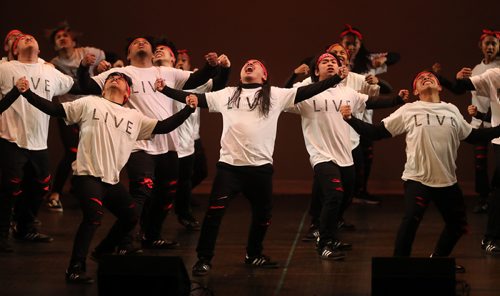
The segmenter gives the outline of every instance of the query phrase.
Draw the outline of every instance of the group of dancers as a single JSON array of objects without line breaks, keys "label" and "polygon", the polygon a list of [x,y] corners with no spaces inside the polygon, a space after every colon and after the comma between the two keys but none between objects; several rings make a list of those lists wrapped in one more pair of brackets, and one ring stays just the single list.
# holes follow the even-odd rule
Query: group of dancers
[{"label": "group of dancers", "polygon": [[[257,268],[277,268],[279,264],[263,253],[263,242],[272,217],[273,155],[278,119],[283,111],[301,116],[302,130],[314,175],[310,207],[311,223],[304,241],[315,241],[318,255],[323,260],[343,260],[353,245],[340,239],[338,230],[355,228],[343,218],[351,202],[377,204],[381,201],[367,192],[367,182],[373,157],[373,141],[405,134],[407,160],[403,171],[405,212],[396,237],[394,256],[409,256],[420,221],[432,200],[442,215],[445,225],[431,257],[448,257],[467,228],[465,202],[455,174],[457,151],[461,141],[476,144],[476,188],[481,200],[476,212],[488,211],[488,222],[481,246],[487,254],[498,254],[500,239],[500,67],[499,49],[500,31],[484,30],[478,41],[484,59],[473,69],[463,68],[453,80],[441,77],[438,64],[414,76],[413,89],[394,92],[390,84],[376,77],[399,60],[399,55],[391,52],[373,53],[364,48],[362,32],[347,24],[340,34],[339,40],[312,57],[303,60],[283,87],[270,86],[270,73],[262,61],[250,58],[242,65],[238,86],[226,86],[232,64],[227,56],[210,52],[205,55],[206,65],[192,71],[187,50],[178,50],[168,39],[139,36],[128,39],[126,63],[98,48],[77,46],[76,35],[66,23],[53,29],[49,37],[58,55],[49,62],[40,59],[37,38],[17,30],[10,31],[3,42],[6,55],[0,64],[0,171],[0,252],[14,252],[8,237],[29,242],[52,242],[52,236],[38,232],[37,214],[45,199],[50,210],[62,211],[61,194],[67,177],[72,171],[71,192],[78,199],[82,212],[82,220],[76,232],[66,276],[67,283],[90,284],[94,279],[86,273],[86,263],[94,233],[101,223],[105,206],[117,219],[104,238],[89,255],[96,261],[106,255],[140,255],[144,249],[170,249],[179,247],[178,242],[161,237],[163,223],[169,211],[174,208],[179,222],[190,230],[201,230],[196,250],[198,258],[192,269],[193,276],[204,276],[210,272],[220,225],[229,201],[241,192],[250,202],[252,215],[244,264]],[[199,133],[201,107],[221,114],[223,120],[220,154],[205,216],[201,224],[193,215],[191,209],[191,191],[206,175],[206,163]],[[65,152],[53,180],[49,168],[47,140],[50,116],[57,117]],[[469,124],[454,104],[439,99],[443,86],[458,94],[472,91],[472,103],[467,111],[474,119]],[[400,107],[380,123],[372,123],[372,109]],[[487,151],[490,140],[495,154],[495,175],[490,183],[487,173]],[[120,181],[120,172],[125,166],[128,174],[128,190]],[[419,99],[410,103],[410,91]],[[138,224],[140,247],[136,245]],[[457,264],[457,273],[466,269]],[[300,75],[306,79],[294,83]]]}]

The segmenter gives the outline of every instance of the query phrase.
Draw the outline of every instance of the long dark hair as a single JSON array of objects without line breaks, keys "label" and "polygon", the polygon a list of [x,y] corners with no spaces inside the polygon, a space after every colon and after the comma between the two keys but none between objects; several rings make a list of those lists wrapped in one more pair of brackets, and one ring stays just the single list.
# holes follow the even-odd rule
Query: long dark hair
[{"label": "long dark hair", "polygon": [[[250,103],[250,110],[253,110],[259,107],[259,113],[264,117],[268,116],[271,105],[270,96],[271,86],[269,82],[269,75],[262,85],[262,88],[258,91],[255,94],[253,103]],[[240,82],[232,96],[228,102],[228,106],[234,106],[239,107],[241,97],[240,97],[242,89],[244,84]]]}]

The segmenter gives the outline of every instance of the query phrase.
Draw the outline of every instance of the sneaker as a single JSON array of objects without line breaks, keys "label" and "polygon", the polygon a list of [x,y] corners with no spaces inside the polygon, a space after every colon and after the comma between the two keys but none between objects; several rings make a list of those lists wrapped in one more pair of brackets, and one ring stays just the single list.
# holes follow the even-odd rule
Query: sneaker
[{"label": "sneaker", "polygon": [[455,266],[455,272],[458,273],[465,273],[465,267],[461,265],[457,264]]},{"label": "sneaker", "polygon": [[142,249],[132,246],[126,246],[124,247],[118,247],[116,254],[119,255],[126,256],[141,255],[144,253]]},{"label": "sneaker", "polygon": [[335,240],[334,242],[333,240],[332,246],[335,250],[336,249],[340,251],[343,251],[352,250],[352,244],[350,243],[346,243],[339,240]]},{"label": "sneaker", "polygon": [[178,218],[178,222],[182,225],[188,230],[194,231],[196,230],[200,230],[201,227],[199,221],[196,220],[193,216],[189,216],[183,217],[179,216]]},{"label": "sneaker", "polygon": [[245,257],[244,263],[247,265],[254,267],[267,268],[271,269],[279,267],[277,262],[271,261],[270,257],[267,256],[262,254],[254,256],[248,256],[248,253]]},{"label": "sneaker", "polygon": [[321,248],[318,248],[318,252],[320,256],[321,259],[328,260],[336,260],[334,261],[342,260],[345,258],[345,254],[339,250],[333,247],[333,243],[330,242]]},{"label": "sneaker", "polygon": [[343,219],[339,221],[337,225],[337,229],[342,230],[351,231],[355,231],[356,229],[355,225],[345,221]]},{"label": "sneaker", "polygon": [[72,284],[91,284],[95,281],[90,277],[85,275],[85,268],[84,268],[82,263],[76,263],[71,266],[66,270],[65,277],[67,283]]},{"label": "sneaker", "polygon": [[63,212],[63,209],[62,204],[60,200],[52,199],[48,201],[47,206],[47,207],[49,211],[58,212]]},{"label": "sneaker", "polygon": [[500,254],[500,247],[496,241],[494,240],[492,240],[485,243],[484,247],[483,247],[483,243],[482,241],[482,246],[483,248],[486,252],[487,254],[492,255],[496,255]]},{"label": "sneaker", "polygon": [[45,234],[40,233],[36,231],[24,233],[21,233],[17,231],[13,231],[13,237],[17,240],[21,241],[37,243],[49,243],[55,240],[51,237]]},{"label": "sneaker", "polygon": [[195,276],[203,276],[207,275],[210,271],[211,267],[211,264],[209,260],[200,258],[194,265],[192,269],[192,275]]},{"label": "sneaker", "polygon": [[358,195],[358,196],[353,198],[352,201],[353,204],[363,204],[374,205],[378,205],[381,203],[381,199],[380,198],[370,194],[366,192],[363,192]]},{"label": "sneaker", "polygon": [[14,252],[14,250],[10,244],[9,245],[8,239],[7,237],[5,237],[0,238],[0,253],[10,253]]},{"label": "sneaker", "polygon": [[316,241],[319,237],[320,236],[319,229],[316,225],[312,224],[311,224],[308,231],[302,239],[303,242],[307,242]]},{"label": "sneaker", "polygon": [[175,249],[181,245],[176,241],[172,240],[167,240],[160,238],[159,238],[155,240],[144,239],[144,237],[141,241],[142,247],[145,249]]}]

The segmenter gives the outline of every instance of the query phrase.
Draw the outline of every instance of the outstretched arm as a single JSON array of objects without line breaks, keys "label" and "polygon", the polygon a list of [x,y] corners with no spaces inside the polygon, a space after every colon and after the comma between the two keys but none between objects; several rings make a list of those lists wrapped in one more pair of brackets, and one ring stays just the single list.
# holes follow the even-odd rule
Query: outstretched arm
[{"label": "outstretched arm", "polygon": [[197,99],[195,95],[189,95],[185,100],[187,105],[183,109],[171,116],[165,119],[158,122],[153,130],[152,134],[163,134],[168,133],[172,131],[182,124],[190,115],[192,113],[196,110],[197,104]]},{"label": "outstretched arm", "polygon": [[387,96],[370,96],[366,102],[366,108],[369,109],[387,108],[396,106],[404,104],[409,101],[409,91],[407,90],[400,90],[398,94],[399,95]]},{"label": "outstretched arm", "polygon": [[60,117],[66,117],[65,111],[61,103],[49,101],[32,92],[29,85],[29,81],[25,77],[21,77],[16,84],[17,87],[22,96],[26,98],[29,103],[43,112],[51,116]]},{"label": "outstretched arm", "polygon": [[216,75],[218,62],[217,59],[217,53],[211,52],[205,55],[206,63],[204,67],[198,71],[191,73],[188,79],[184,85],[182,89],[194,89],[204,84],[211,78]]},{"label": "outstretched arm", "polygon": [[220,66],[221,67],[218,67],[217,75],[213,78],[213,82],[212,91],[216,91],[225,88],[229,79],[230,69],[231,64],[228,57],[223,54],[218,57],[218,62]]},{"label": "outstretched arm", "polygon": [[201,93],[202,94],[196,94],[180,90],[177,90],[166,86],[164,80],[160,79],[157,79],[155,83],[155,87],[157,91],[159,91],[166,96],[182,103],[186,104],[186,97],[190,96],[191,95],[195,95],[198,99],[198,106],[202,108],[208,108],[208,104],[207,103],[205,94]]},{"label": "outstretched arm", "polygon": [[497,127],[488,128],[472,129],[471,132],[468,137],[463,140],[468,143],[473,144],[490,141],[496,138],[500,137],[500,126],[495,126]]},{"label": "outstretched arm", "polygon": [[21,95],[16,82],[16,86],[13,87],[0,101],[0,114],[4,112],[5,110],[9,108],[11,104],[15,102],[15,100]]},{"label": "outstretched arm", "polygon": [[348,75],[348,71],[347,67],[343,66],[339,68],[339,73],[325,80],[308,85],[297,88],[297,91],[295,99],[295,104],[312,97],[336,85],[342,81]]},{"label": "outstretched arm", "polygon": [[342,105],[340,108],[340,112],[345,120],[356,132],[362,136],[366,137],[373,140],[379,140],[392,137],[391,133],[386,129],[383,123],[375,125],[370,124],[358,119],[352,115],[350,105]]},{"label": "outstretched arm", "polygon": [[95,56],[88,54],[83,58],[77,71],[77,75],[78,85],[79,91],[84,94],[90,94],[99,95],[103,92],[101,88],[91,77],[89,71],[90,67],[95,61]]}]

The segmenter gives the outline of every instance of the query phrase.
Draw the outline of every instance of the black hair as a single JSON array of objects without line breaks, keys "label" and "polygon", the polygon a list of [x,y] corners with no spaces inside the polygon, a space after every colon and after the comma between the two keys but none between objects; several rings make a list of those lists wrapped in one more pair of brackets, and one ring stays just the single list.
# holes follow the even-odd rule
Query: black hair
[{"label": "black hair", "polygon": [[131,89],[132,85],[132,80],[127,74],[120,72],[112,72],[106,77],[105,82],[109,79],[114,76],[119,76],[123,77]]},{"label": "black hair", "polygon": [[128,57],[129,52],[129,48],[133,41],[139,38],[142,38],[146,40],[150,43],[152,48],[155,44],[155,40],[152,36],[146,35],[148,36],[138,36],[130,37],[126,39],[125,56]]},{"label": "black hair", "polygon": [[161,45],[169,47],[174,55],[174,58],[176,58],[177,54],[177,49],[174,43],[175,42],[173,42],[165,37],[160,37],[155,39],[154,44],[152,44],[153,48],[153,52],[155,51],[156,47],[161,46]]},{"label": "black hair", "polygon": [[[318,82],[319,80],[319,76],[316,75],[315,72],[317,68],[317,64],[318,60],[322,55],[326,53],[326,51],[315,56],[311,61],[309,65],[310,71],[309,71],[311,78],[312,81],[314,82]],[[336,54],[332,53],[327,53],[330,54],[336,59],[336,60],[339,67],[343,65],[342,61]]]},{"label": "black hair", "polygon": [[68,23],[68,22],[65,21],[60,23],[56,27],[50,30],[49,31],[49,40],[53,46],[54,44],[55,46],[55,38],[58,32],[60,31],[64,31],[70,35],[72,39],[75,43],[79,43],[78,42],[76,34],[71,29]]}]

